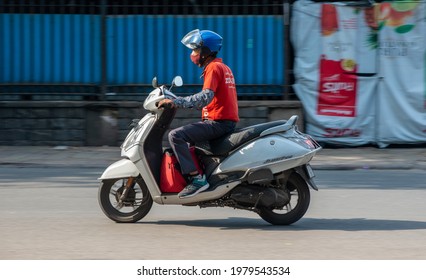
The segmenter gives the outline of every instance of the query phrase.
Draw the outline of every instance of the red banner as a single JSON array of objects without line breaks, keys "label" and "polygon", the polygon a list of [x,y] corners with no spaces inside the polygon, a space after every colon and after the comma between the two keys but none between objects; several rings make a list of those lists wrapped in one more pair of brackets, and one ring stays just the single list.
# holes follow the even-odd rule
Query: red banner
[{"label": "red banner", "polygon": [[357,77],[355,74],[357,71],[357,64],[355,60],[355,47],[353,38],[357,30],[357,18],[351,11],[344,13],[342,10],[339,14],[339,11],[334,4],[322,4],[321,26],[321,30],[323,50],[320,62],[320,73],[317,114],[322,115],[348,117],[356,117],[356,109]]},{"label": "red banner", "polygon": [[[357,82],[357,76],[352,74],[356,73],[356,68],[351,61],[345,60],[338,61],[330,60],[323,56],[320,61],[320,76],[318,101],[317,114],[322,115],[352,117],[356,117],[356,104]],[[348,71],[344,71],[345,67]]]}]

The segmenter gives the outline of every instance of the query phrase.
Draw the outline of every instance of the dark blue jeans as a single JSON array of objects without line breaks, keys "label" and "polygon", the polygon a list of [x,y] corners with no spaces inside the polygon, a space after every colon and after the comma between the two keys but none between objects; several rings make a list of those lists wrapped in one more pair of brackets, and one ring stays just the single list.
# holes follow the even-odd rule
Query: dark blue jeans
[{"label": "dark blue jeans", "polygon": [[197,171],[196,167],[193,161],[191,154],[188,147],[198,142],[203,142],[217,138],[229,133],[233,132],[236,126],[236,123],[231,121],[218,121],[204,120],[196,123],[188,124],[170,131],[169,136],[169,142],[180,164],[182,174],[186,175],[191,173]]}]

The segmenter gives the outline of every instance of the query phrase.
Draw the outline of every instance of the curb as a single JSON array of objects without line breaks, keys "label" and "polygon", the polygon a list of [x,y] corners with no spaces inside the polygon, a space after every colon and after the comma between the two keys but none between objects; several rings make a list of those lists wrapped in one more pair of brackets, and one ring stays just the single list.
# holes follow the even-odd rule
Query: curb
[{"label": "curb", "polygon": [[[104,169],[116,161],[122,159],[119,147],[69,147],[65,146],[51,147],[40,147],[34,146],[22,147],[0,146],[0,167],[43,168],[100,168]],[[426,170],[426,149],[389,149],[383,150],[371,148],[336,149],[322,150],[314,157],[310,163],[314,170],[408,170],[413,169],[422,170]]]}]

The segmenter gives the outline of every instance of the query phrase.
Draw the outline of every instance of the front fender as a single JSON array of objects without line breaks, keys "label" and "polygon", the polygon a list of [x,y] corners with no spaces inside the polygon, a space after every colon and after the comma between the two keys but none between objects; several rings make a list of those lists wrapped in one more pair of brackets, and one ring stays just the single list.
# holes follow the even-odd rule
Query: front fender
[{"label": "front fender", "polygon": [[110,179],[120,178],[135,177],[139,176],[140,172],[139,171],[133,162],[128,159],[122,159],[116,162],[115,162],[109,166],[107,168],[103,173],[99,179],[98,177],[99,180]]}]

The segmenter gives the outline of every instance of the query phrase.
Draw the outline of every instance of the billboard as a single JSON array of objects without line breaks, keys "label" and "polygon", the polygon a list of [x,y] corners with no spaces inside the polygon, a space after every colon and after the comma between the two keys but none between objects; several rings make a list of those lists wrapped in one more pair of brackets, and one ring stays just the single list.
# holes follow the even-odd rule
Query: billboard
[{"label": "billboard", "polygon": [[393,144],[426,142],[425,77],[425,30],[426,4],[419,1],[396,1],[380,3],[364,7],[341,3],[322,3],[303,0],[294,2],[291,29],[291,38],[295,51],[295,81],[294,88],[305,109],[307,122],[306,126],[307,132],[321,142],[340,145],[355,146],[374,143],[382,147]]}]

